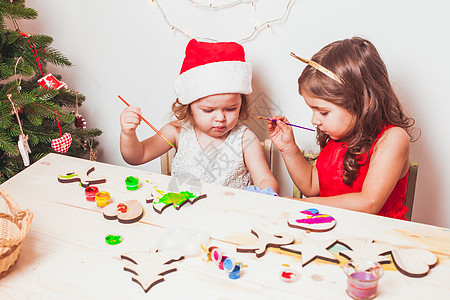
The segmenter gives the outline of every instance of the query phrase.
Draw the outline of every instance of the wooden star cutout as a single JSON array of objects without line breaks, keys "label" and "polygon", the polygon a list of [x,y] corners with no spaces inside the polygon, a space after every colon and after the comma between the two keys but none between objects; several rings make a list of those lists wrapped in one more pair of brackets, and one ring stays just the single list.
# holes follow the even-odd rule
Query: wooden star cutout
[{"label": "wooden star cutout", "polygon": [[334,240],[319,241],[312,238],[307,235],[305,235],[302,240],[302,243],[283,246],[279,247],[283,250],[302,255],[302,266],[305,266],[311,262],[316,259],[320,259],[331,262],[335,263],[339,263],[339,261],[333,254],[328,251],[337,241],[336,239]]}]

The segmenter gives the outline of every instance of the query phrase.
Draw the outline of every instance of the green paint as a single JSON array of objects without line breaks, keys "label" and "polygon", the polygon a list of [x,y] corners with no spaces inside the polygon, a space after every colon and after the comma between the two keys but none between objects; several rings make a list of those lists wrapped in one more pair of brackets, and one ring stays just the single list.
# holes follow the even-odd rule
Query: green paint
[{"label": "green paint", "polygon": [[[171,204],[176,208],[177,208],[181,205],[187,200],[196,197],[194,194],[188,191],[183,191],[179,193],[172,193],[174,192],[166,193],[159,199],[158,203]],[[157,190],[157,191],[161,193],[161,192]]]},{"label": "green paint", "polygon": [[59,174],[60,178],[66,179],[70,179],[74,177],[77,177],[78,175],[74,173],[72,174],[64,175],[60,175]]},{"label": "green paint", "polygon": [[119,234],[118,236],[112,235],[108,235],[105,239],[106,243],[108,243],[110,245],[114,245],[118,244],[122,242],[122,238]]}]

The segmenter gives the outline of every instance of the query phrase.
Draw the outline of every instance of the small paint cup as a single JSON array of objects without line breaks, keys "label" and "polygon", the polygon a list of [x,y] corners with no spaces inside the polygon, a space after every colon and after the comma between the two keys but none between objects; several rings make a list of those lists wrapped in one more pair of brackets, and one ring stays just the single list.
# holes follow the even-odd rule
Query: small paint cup
[{"label": "small paint cup", "polygon": [[105,191],[103,191],[96,193],[95,198],[98,207],[103,207],[107,206],[110,202],[110,198],[111,198],[109,193]]},{"label": "small paint cup", "polygon": [[236,264],[234,268],[228,275],[230,279],[239,279],[241,275],[241,268],[240,264]]},{"label": "small paint cup", "polygon": [[128,176],[125,180],[125,182],[127,190],[137,190],[139,187],[139,179],[135,177],[131,176]]},{"label": "small paint cup", "polygon": [[288,268],[283,268],[280,272],[280,280],[284,282],[289,283],[295,282],[300,279],[300,275],[298,271],[292,268]]},{"label": "small paint cup", "polygon": [[360,300],[371,299],[375,298],[377,293],[378,280],[383,276],[384,270],[382,266],[378,263],[365,260],[349,260],[343,267],[344,272],[347,276],[347,293],[351,298]]},{"label": "small paint cup", "polygon": [[94,186],[90,186],[85,189],[85,194],[87,202],[88,201],[95,201],[95,196],[97,192],[98,194],[99,189],[98,188]]}]

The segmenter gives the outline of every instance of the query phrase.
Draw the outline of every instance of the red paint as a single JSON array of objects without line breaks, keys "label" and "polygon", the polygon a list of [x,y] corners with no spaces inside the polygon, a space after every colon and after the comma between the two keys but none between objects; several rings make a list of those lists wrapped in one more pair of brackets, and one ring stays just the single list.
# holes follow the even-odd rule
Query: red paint
[{"label": "red paint", "polygon": [[89,201],[95,201],[95,194],[100,190],[96,187],[94,186],[92,186],[85,189],[86,200]]},{"label": "red paint", "polygon": [[290,279],[294,277],[295,275],[295,274],[291,272],[287,272],[283,271],[281,275],[283,278]]},{"label": "red paint", "polygon": [[126,213],[128,209],[128,208],[125,204],[121,203],[120,202],[117,206],[117,210],[122,213]]}]

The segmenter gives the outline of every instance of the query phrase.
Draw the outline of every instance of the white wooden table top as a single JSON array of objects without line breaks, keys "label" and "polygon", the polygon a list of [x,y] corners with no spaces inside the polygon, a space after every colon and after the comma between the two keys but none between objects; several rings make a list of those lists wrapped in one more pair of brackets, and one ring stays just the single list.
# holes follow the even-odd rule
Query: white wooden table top
[{"label": "white wooden table top", "polygon": [[[450,229],[398,220],[306,203],[289,199],[269,196],[206,184],[201,185],[201,192],[208,196],[193,205],[187,204],[178,211],[170,207],[159,215],[145,199],[153,185],[164,191],[174,179],[168,176],[56,154],[49,154],[0,186],[12,195],[22,209],[30,208],[34,215],[31,228],[23,242],[20,257],[12,272],[0,280],[0,299],[139,299],[143,298],[162,299],[349,299],[346,293],[347,279],[341,267],[348,260],[333,252],[341,264],[316,260],[301,268],[301,255],[270,248],[261,259],[250,253],[236,253],[236,245],[253,244],[257,238],[251,234],[251,228],[259,228],[268,233],[288,232],[299,240],[306,233],[302,230],[289,227],[286,222],[289,214],[313,207],[337,219],[337,227],[326,233],[309,233],[314,239],[365,238],[402,248],[416,248],[429,250],[438,257],[438,264],[423,278],[413,278],[400,274],[392,263],[384,266],[385,274],[379,282],[377,299],[426,299],[450,298]],[[213,263],[205,263],[200,256],[187,257],[176,264],[178,270],[165,276],[165,281],[156,285],[147,293],[136,283],[131,280],[133,274],[122,269],[127,262],[119,259],[120,255],[132,251],[148,251],[155,246],[155,241],[169,228],[174,227],[205,230],[211,237],[210,245],[218,246],[227,256],[236,258],[247,266],[238,280],[232,280]],[[109,191],[114,202],[136,199],[144,205],[144,217],[137,223],[125,224],[105,219],[95,203],[86,201],[83,188],[76,183],[59,183],[57,177],[72,171],[78,172],[94,166],[93,177],[105,177],[108,182],[96,185],[102,191]],[[300,272],[300,279],[293,283],[282,282],[279,277],[285,263]],[[129,175],[140,178],[141,186],[137,191],[127,191],[124,181]],[[109,234],[122,235],[123,243],[109,246],[104,239]]]}]

